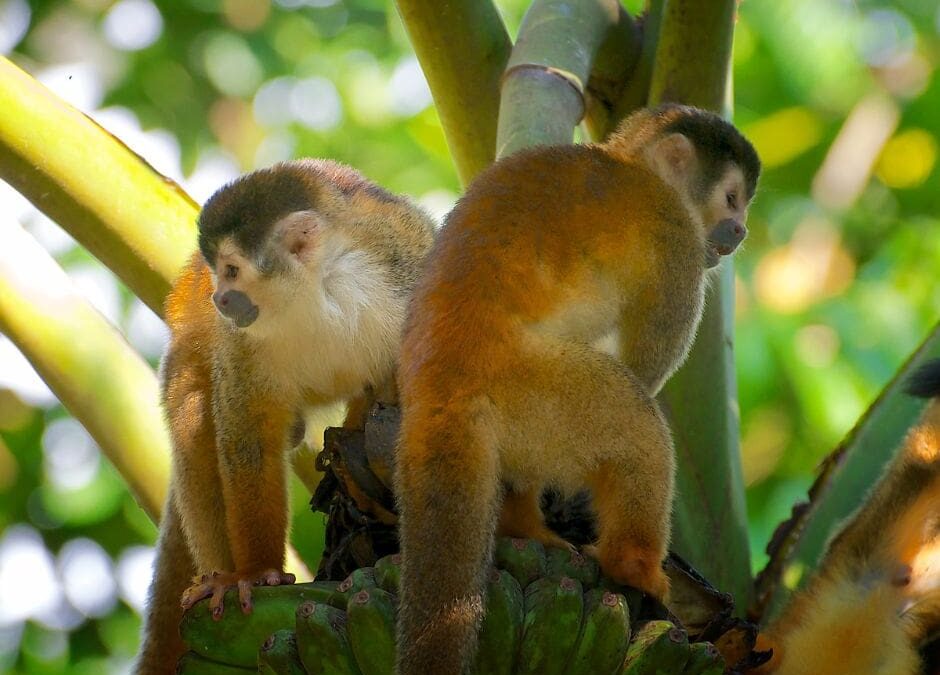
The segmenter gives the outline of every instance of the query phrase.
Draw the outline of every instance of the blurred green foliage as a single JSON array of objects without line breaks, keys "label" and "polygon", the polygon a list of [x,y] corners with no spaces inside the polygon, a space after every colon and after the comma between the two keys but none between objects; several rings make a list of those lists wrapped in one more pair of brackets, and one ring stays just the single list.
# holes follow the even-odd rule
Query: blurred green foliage
[{"label": "blurred green foliage", "polygon": [[[734,51],[735,120],[756,143],[766,164],[745,250],[736,256],[738,311],[736,341],[744,460],[755,567],[761,567],[768,536],[811,482],[815,465],[844,435],[889,378],[940,317],[940,173],[936,166],[940,129],[940,13],[934,0],[746,0],[741,4]],[[325,156],[348,162],[391,189],[410,193],[441,214],[456,197],[460,188],[439,124],[395,10],[381,0],[191,0],[153,4],[148,0],[0,0],[0,45],[16,62],[113,129],[162,171],[181,179],[199,200],[235,173],[296,155]],[[136,647],[142,584],[140,545],[151,546],[156,532],[123,487],[120,476],[91,450],[71,452],[55,442],[64,427],[66,442],[85,447],[74,429],[55,425],[67,415],[58,405],[28,405],[2,386],[17,389],[12,374],[0,383],[0,669],[18,673],[96,673],[124,671]],[[64,550],[72,541],[97,541],[107,567],[114,570],[118,584],[99,609],[74,598],[75,578]],[[309,513],[302,489],[295,489],[294,544],[315,565],[323,521]],[[134,334],[136,303],[120,288],[112,316],[156,363],[153,336]],[[89,255],[66,244],[54,251],[69,271],[96,269]],[[516,33],[527,0],[497,1],[512,36]],[[46,241],[59,241],[40,218],[21,210],[25,223]],[[40,587],[51,580],[60,596]],[[22,574],[46,569],[46,577]],[[641,1],[624,3],[635,12]]]}]

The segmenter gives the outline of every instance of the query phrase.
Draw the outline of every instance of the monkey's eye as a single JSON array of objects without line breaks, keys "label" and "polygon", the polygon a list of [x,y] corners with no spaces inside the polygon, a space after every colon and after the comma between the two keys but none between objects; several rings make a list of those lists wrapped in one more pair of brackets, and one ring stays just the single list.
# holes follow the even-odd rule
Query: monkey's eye
[{"label": "monkey's eye", "polygon": [[732,209],[735,210],[737,209],[737,194],[734,192],[729,192],[726,196],[727,205]]},{"label": "monkey's eye", "polygon": [[225,278],[233,280],[237,278],[238,274],[238,267],[231,265],[226,265],[225,272]]}]

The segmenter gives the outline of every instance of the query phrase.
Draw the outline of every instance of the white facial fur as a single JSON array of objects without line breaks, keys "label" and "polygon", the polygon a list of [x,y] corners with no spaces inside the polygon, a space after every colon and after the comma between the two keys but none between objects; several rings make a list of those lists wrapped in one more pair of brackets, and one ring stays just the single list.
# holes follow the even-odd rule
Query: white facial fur
[{"label": "white facial fur", "polygon": [[[369,252],[340,229],[329,224],[314,212],[292,213],[275,224],[272,236],[280,249],[287,269],[282,273],[262,278],[252,261],[239,253],[233,241],[227,240],[220,244],[216,275],[218,284],[244,291],[259,308],[258,320],[240,331],[257,348],[266,352],[265,359],[283,387],[296,387],[298,394],[310,398],[350,397],[358,393],[365,384],[381,383],[391,375],[405,313],[406,300],[389,282],[384,264],[370,257]],[[239,266],[238,278],[225,279],[225,267],[228,263]],[[314,382],[322,391],[308,390]]]}]

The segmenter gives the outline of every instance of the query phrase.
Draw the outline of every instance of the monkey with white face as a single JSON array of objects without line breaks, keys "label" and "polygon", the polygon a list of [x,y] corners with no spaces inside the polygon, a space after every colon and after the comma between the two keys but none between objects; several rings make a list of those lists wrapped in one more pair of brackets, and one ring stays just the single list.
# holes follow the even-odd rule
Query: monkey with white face
[{"label": "monkey with white face", "polygon": [[183,608],[209,596],[214,616],[222,616],[224,591],[237,587],[242,611],[251,612],[251,585],[293,583],[293,576],[283,571],[288,519],[286,459],[304,409],[350,400],[347,425],[361,426],[370,396],[395,400],[394,377],[406,307],[423,258],[433,240],[433,222],[408,200],[385,191],[350,168],[329,161],[303,160],[283,163],[245,175],[219,190],[207,201],[199,217],[199,251],[177,280],[165,306],[172,337],[162,363],[162,394],[173,443],[171,487],[160,533],[154,581],[151,588],[138,673],[171,673],[182,648],[177,631]]},{"label": "monkey with white face", "polygon": [[[402,418],[396,476],[403,560],[398,650],[400,675],[457,675],[470,665],[483,608],[485,571],[491,559],[494,531],[556,545],[567,545],[544,525],[538,495],[548,486],[570,493],[589,488],[598,520],[599,539],[591,550],[608,577],[662,599],[669,590],[661,565],[668,545],[675,462],[670,431],[653,397],[688,354],[702,312],[707,271],[744,240],[748,206],[754,194],[760,167],[754,148],[731,124],[705,111],[674,105],[635,113],[603,144],[532,148],[497,162],[474,181],[447,219],[430,254],[408,313],[399,372]],[[612,331],[619,332],[620,362],[591,346]]]}]

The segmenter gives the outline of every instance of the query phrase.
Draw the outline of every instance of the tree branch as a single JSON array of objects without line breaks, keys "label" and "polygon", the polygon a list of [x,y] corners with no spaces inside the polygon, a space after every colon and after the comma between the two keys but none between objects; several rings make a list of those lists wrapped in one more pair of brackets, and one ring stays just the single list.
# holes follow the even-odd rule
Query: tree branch
[{"label": "tree branch", "polygon": [[152,309],[162,316],[163,300],[175,276],[195,246],[195,223],[198,206],[174,183],[158,173],[130,149],[82,113],[68,105],[6,59],[0,59],[0,176],[61,226],[124,281]]},{"label": "tree branch", "polygon": [[612,34],[622,37],[616,30],[621,24],[622,10],[617,0],[588,0],[576,3],[564,0],[535,0],[524,17],[517,42],[512,51],[503,81],[497,140],[497,157],[503,157],[531,145],[571,143],[574,129],[586,113],[585,90],[594,60],[602,43]]},{"label": "tree branch", "polygon": [[157,381],[152,369],[126,342],[121,334],[79,295],[61,268],[18,224],[9,222],[4,225],[3,244],[0,248],[0,328],[26,356],[55,394],[90,433],[124,478],[141,507],[156,523],[164,503],[169,475],[170,441],[160,409]]},{"label": "tree branch", "polygon": [[[713,584],[734,594],[738,607],[746,607],[752,595],[746,504],[739,452],[739,419],[733,349],[734,274],[730,260],[723,262],[719,277],[706,295],[706,307],[695,344],[687,362],[671,379],[660,396],[672,420],[678,460],[673,548],[700,569]],[[650,105],[673,101],[725,112],[734,19],[735,0],[670,0],[665,4],[650,85]],[[714,555],[715,541],[721,541],[722,556]]]},{"label": "tree branch", "polygon": [[430,87],[459,176],[465,184],[493,161],[496,144],[496,127],[499,104],[499,84],[511,47],[510,39],[498,13],[490,0],[396,0],[397,7]]}]

